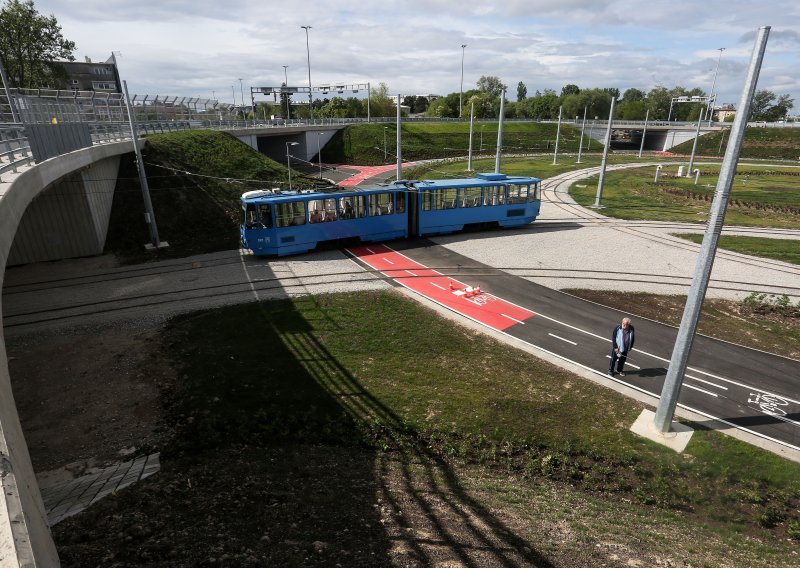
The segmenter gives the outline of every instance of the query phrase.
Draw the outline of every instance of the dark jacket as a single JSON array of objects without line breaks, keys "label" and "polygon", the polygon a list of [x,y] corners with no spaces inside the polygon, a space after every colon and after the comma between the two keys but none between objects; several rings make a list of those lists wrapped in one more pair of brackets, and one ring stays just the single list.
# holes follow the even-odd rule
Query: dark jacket
[{"label": "dark jacket", "polygon": [[[635,336],[634,331],[634,326],[630,323],[628,329],[629,333],[627,349],[620,351],[623,353],[627,353],[633,349]],[[618,333],[622,328],[621,324],[618,324],[612,332],[611,336],[612,350],[616,348],[616,338]]]}]

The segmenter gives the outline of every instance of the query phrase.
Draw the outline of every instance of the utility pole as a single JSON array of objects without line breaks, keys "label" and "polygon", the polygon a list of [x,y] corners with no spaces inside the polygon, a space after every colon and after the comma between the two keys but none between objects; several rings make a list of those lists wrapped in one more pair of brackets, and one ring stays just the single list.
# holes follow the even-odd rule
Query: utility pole
[{"label": "utility pole", "polygon": [[648,120],[649,116],[649,109],[647,109],[646,114],[645,121],[643,129],[642,137],[638,158],[641,158],[642,156],[643,149],[645,140],[647,125]]},{"label": "utility pole", "polygon": [[605,145],[601,165],[599,176],[596,198],[594,205],[594,207],[601,207],[601,201],[603,186],[608,154],[611,141],[611,137],[613,118],[613,113],[615,105],[615,98],[612,94],[611,106],[609,114],[608,124],[605,139]]},{"label": "utility pole", "polygon": [[305,29],[307,42],[307,58],[308,72],[309,94],[309,119],[313,119],[312,94],[312,88],[310,68],[310,59],[309,36],[309,30],[313,27],[309,25],[307,26],[301,26],[301,28]]},{"label": "utility pole", "polygon": [[290,119],[290,105],[289,101],[288,82],[288,75],[287,71],[288,65],[283,65],[285,73],[285,80],[284,85],[285,89],[282,91],[286,98],[286,119]]},{"label": "utility pole", "polygon": [[499,120],[497,142],[496,154],[495,173],[500,173],[500,167],[502,147],[503,126],[504,114],[504,101],[506,92],[504,89],[501,93],[500,109],[499,114]]},{"label": "utility pole", "polygon": [[469,139],[468,160],[468,171],[472,171],[472,160],[473,138],[473,134],[474,112],[474,100],[471,104],[470,121]]},{"label": "utility pole", "polygon": [[139,176],[141,189],[143,195],[146,212],[145,213],[145,219],[148,225],[151,238],[152,248],[157,250],[168,244],[160,242],[154,211],[152,204],[142,157],[138,140],[138,130],[135,124],[135,119],[127,87],[127,83],[123,80],[123,85],[128,116],[129,125],[131,130],[133,144]]},{"label": "utility pole", "polygon": [[556,165],[557,163],[558,146],[560,133],[560,128],[562,116],[562,106],[560,106],[559,109],[557,132],[555,143],[553,165]]},{"label": "utility pole", "polygon": [[402,179],[402,162],[401,139],[401,95],[397,94],[397,107],[396,122],[397,126],[396,143],[396,153],[397,157],[396,168],[396,179],[398,180]]},{"label": "utility pole", "polygon": [[576,163],[581,163],[582,143],[586,122],[587,111],[588,107],[585,105],[583,119],[580,138],[578,155]]},{"label": "utility pole", "polygon": [[669,432],[692,345],[709,280],[734,178],[751,104],[754,96],[758,78],[770,30],[769,25],[758,29],[745,83],[721,168],[704,238],[702,243],[682,319],[671,358],[667,374],[654,419],[654,427],[663,434]]},{"label": "utility pole", "polygon": [[462,51],[461,72],[461,78],[459,100],[459,118],[463,117],[462,116],[462,103],[463,87],[464,65],[464,59],[465,49],[467,46],[467,44],[461,44]]}]

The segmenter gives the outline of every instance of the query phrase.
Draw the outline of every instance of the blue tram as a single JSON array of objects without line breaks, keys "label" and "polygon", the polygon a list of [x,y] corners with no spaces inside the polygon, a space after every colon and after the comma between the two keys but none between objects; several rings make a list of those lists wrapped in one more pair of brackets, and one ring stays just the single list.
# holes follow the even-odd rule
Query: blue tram
[{"label": "blue tram", "polygon": [[402,180],[379,186],[296,191],[268,190],[251,191],[242,195],[240,234],[243,246],[257,255],[290,255],[312,250],[321,242],[349,239],[372,242],[409,237],[452,233],[471,227],[516,227],[534,222],[540,211],[540,179],[531,177],[512,176],[496,173],[478,173],[473,178],[461,179],[410,181]]}]

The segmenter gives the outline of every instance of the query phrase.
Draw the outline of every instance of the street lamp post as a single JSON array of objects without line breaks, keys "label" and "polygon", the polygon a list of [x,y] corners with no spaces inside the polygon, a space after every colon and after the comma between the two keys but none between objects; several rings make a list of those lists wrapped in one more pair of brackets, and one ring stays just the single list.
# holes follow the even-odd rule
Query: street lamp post
[{"label": "street lamp post", "polygon": [[306,30],[307,48],[307,56],[308,72],[309,94],[309,118],[313,120],[312,97],[312,93],[311,91],[312,87],[311,83],[310,62],[310,57],[309,38],[308,31],[313,27],[309,25],[300,27]]},{"label": "street lamp post", "polygon": [[290,156],[289,151],[289,146],[298,145],[298,142],[286,142],[286,150],[287,162],[288,176],[289,190],[293,189],[292,188],[291,173]]},{"label": "street lamp post", "polygon": [[284,70],[285,74],[285,78],[284,87],[286,87],[285,91],[286,101],[286,119],[291,119],[290,112],[289,98],[288,87],[288,75],[287,71],[288,65],[283,65]]},{"label": "street lamp post", "polygon": [[462,51],[461,74],[461,79],[459,101],[459,118],[463,117],[462,116],[462,104],[463,86],[464,64],[464,59],[465,49],[467,46],[467,44],[461,44]]},{"label": "street lamp post", "polygon": [[485,127],[485,125],[481,125],[480,136],[480,152],[484,151],[483,150],[483,131]]},{"label": "street lamp post", "polygon": [[387,160],[387,133],[388,127],[383,127],[383,131],[384,137],[383,135],[384,147],[384,164]]},{"label": "street lamp post", "polygon": [[707,107],[707,117],[710,125],[712,121],[713,113],[712,103],[714,99],[714,93],[717,77],[720,62],[722,53],[726,48],[718,48],[719,53],[718,60],[716,66],[711,90]]}]

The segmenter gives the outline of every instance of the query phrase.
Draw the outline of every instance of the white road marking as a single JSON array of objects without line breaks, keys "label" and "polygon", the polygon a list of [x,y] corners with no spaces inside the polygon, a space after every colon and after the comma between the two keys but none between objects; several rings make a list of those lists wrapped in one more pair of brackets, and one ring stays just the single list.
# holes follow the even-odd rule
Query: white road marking
[{"label": "white road marking", "polygon": [[376,253],[371,249],[367,247],[366,250],[371,254],[378,254]]},{"label": "white road marking", "polygon": [[[631,363],[626,361],[626,366],[629,366],[639,370],[642,368]],[[606,358],[611,359],[611,357],[610,355],[606,355]]]},{"label": "white road marking", "polygon": [[524,322],[508,315],[503,313],[500,314],[500,315],[518,323],[524,325]]},{"label": "white road marking", "polygon": [[434,282],[428,282],[432,285],[442,290],[446,290],[445,288],[439,285]]},{"label": "white road marking", "polygon": [[405,270],[405,272],[406,272],[412,276],[417,276],[416,274],[409,270]]},{"label": "white road marking", "polygon": [[684,383],[683,386],[699,391],[712,396],[716,398],[719,396],[715,393],[693,386],[694,385]]},{"label": "white road marking", "polygon": [[725,390],[728,390],[728,388],[724,386],[701,379],[685,373],[685,377],[697,381],[707,384],[711,386]]},{"label": "white road marking", "polygon": [[571,344],[576,346],[578,344],[577,343],[566,339],[559,336],[555,335],[551,333],[548,333],[548,335],[560,340]]},{"label": "white road marking", "polygon": [[384,257],[381,259],[388,263],[392,265],[396,264],[395,263],[391,261]]}]

